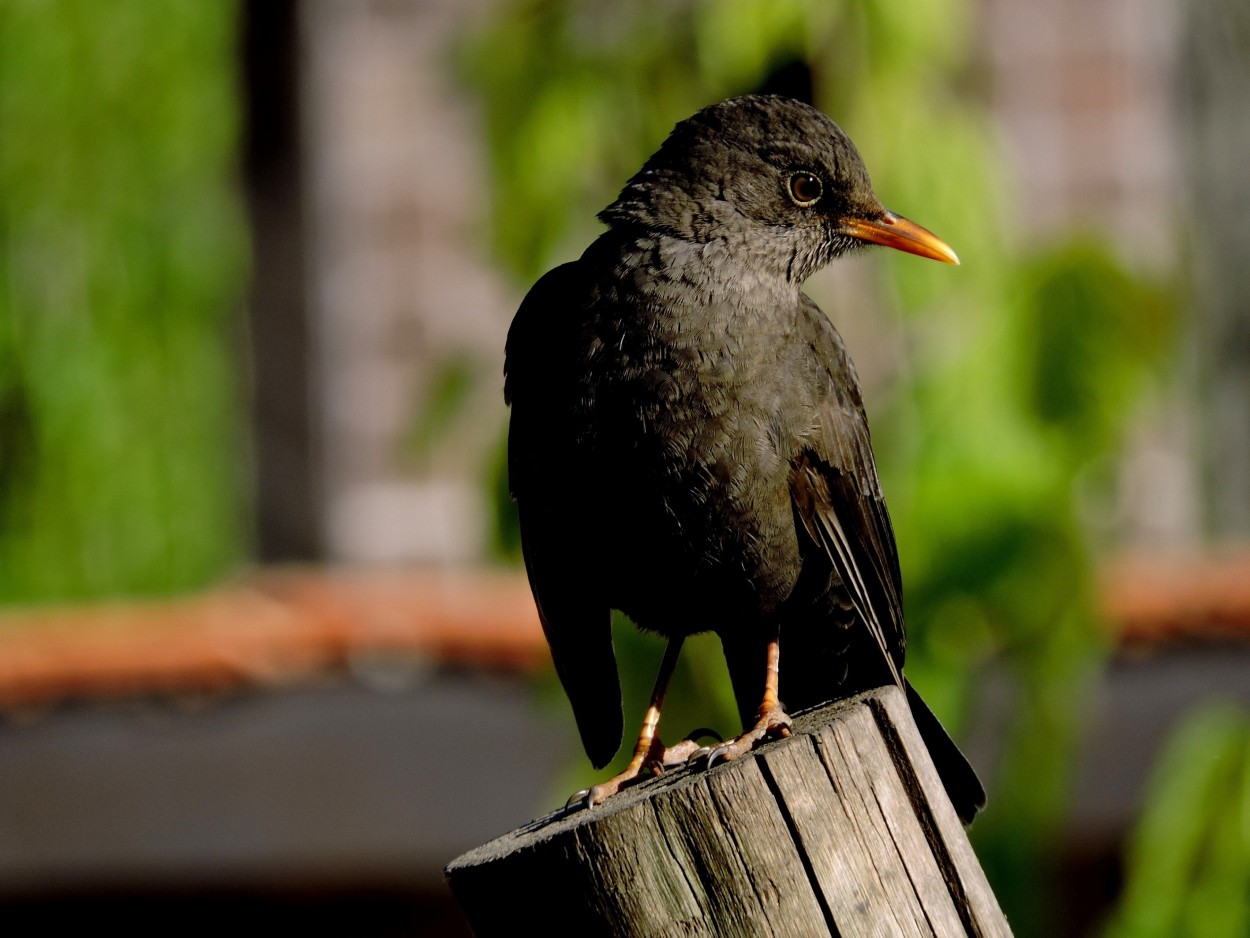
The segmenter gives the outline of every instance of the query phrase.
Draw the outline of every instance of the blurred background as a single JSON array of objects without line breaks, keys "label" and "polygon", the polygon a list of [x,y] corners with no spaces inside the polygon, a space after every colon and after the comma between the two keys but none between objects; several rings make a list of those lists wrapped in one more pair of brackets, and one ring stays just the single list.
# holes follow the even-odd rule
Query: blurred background
[{"label": "blurred background", "polygon": [[[360,0],[113,0],[0,0],[0,909],[39,915],[46,928],[115,922],[145,934],[184,920],[250,932],[282,925],[313,934],[467,934],[440,869],[460,852],[545,812],[594,779],[553,676],[523,575],[503,464],[502,343],[514,309],[538,274],[579,254],[600,229],[594,217],[679,119],[732,94],[766,90],[812,100],[855,139],[884,203],[941,234],[964,260],[956,270],[890,252],[864,253],[815,276],[807,288],[843,332],[859,369],[901,553],[910,636],[908,672],[980,768],[991,802],[970,835],[1018,936],[1250,936],[1250,141],[1250,7],[1241,0],[811,0]],[[664,720],[671,736],[701,725],[737,729],[716,641],[692,643]],[[640,715],[662,649],[618,622],[629,725]]]}]

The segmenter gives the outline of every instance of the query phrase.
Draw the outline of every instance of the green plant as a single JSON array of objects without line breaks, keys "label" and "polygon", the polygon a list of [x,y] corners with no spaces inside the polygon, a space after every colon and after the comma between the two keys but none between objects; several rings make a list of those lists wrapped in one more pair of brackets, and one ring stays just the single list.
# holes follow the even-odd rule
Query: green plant
[{"label": "green plant", "polygon": [[1190,714],[1173,733],[1158,762],[1146,799],[1146,806],[1128,845],[1124,894],[1104,933],[1107,938],[1234,938],[1250,934],[1250,713],[1231,705],[1215,705]]},{"label": "green plant", "polygon": [[115,2],[14,0],[0,5],[0,393],[0,603],[178,590],[203,584],[239,560],[243,545],[236,322],[245,264],[245,230],[234,179],[238,140],[235,3]]}]

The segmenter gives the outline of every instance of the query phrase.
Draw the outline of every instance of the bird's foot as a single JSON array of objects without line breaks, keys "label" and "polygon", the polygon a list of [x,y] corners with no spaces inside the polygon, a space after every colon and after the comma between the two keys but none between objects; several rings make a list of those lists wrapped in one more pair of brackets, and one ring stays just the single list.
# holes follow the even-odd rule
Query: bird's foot
[{"label": "bird's foot", "polygon": [[[707,729],[696,730],[680,742],[668,748],[656,737],[652,740],[649,748],[640,756],[638,752],[622,772],[603,782],[576,792],[566,802],[566,809],[582,806],[589,808],[600,804],[624,788],[658,775],[673,766],[696,763],[704,759],[708,768],[719,762],[735,759],[750,751],[760,742],[768,738],[784,738],[791,735],[791,718],[778,706],[762,711],[754,727],[732,740],[720,742],[719,734]],[[719,744],[714,747],[699,744],[698,740],[709,735],[717,739]]]},{"label": "bird's foot", "polygon": [[710,750],[707,755],[707,764],[709,768],[721,761],[731,761],[749,752],[760,742],[770,738],[783,738],[791,736],[791,718],[777,705],[761,710],[754,726],[739,736]]},{"label": "bird's foot", "polygon": [[667,747],[657,738],[652,740],[650,747],[641,757],[637,754],[621,773],[603,782],[574,794],[565,806],[570,807],[578,803],[584,803],[586,807],[596,806],[625,787],[661,774],[668,768],[687,763],[709,750],[696,740],[706,735],[720,736],[709,730],[699,730],[673,746]]}]

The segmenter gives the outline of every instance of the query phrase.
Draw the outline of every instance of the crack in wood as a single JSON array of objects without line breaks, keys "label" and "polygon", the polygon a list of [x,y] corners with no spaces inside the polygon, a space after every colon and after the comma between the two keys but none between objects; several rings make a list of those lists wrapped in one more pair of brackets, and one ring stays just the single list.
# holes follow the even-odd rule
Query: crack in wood
[{"label": "crack in wood", "polygon": [[883,701],[871,698],[866,702],[894,763],[906,794],[930,848],[967,934],[979,938],[983,938],[983,934],[973,916],[968,895],[946,842],[940,831],[906,745]]},{"label": "crack in wood", "polygon": [[929,908],[916,881],[911,866],[907,861],[907,852],[899,841],[894,827],[889,822],[890,813],[887,805],[882,802],[877,788],[873,784],[872,792],[882,816],[886,821],[885,826],[913,892],[918,906],[932,934],[939,935],[938,930],[934,922]]},{"label": "crack in wood", "polygon": [[[814,867],[811,857],[806,849],[787,800],[779,785],[770,765],[766,759],[761,759],[760,764],[763,777],[780,808],[782,817],[786,824],[799,856],[809,883],[817,900],[831,938],[841,938],[837,924]],[[812,746],[814,755],[816,739],[811,736],[803,736]]]},{"label": "crack in wood", "polygon": [[656,828],[661,834],[666,849],[673,861],[674,865],[681,874],[687,888],[691,902],[698,911],[701,918],[706,919],[707,915],[707,910],[700,898],[700,893],[696,891],[684,864],[678,856],[671,839],[668,827],[662,823],[656,802],[652,801],[650,805],[651,811],[656,823]]}]

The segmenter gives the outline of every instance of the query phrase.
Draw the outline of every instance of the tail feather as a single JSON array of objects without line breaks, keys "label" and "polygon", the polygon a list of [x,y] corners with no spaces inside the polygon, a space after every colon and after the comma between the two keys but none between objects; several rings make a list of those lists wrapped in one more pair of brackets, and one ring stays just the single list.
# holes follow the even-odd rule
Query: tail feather
[{"label": "tail feather", "polygon": [[935,716],[909,682],[905,681],[907,697],[917,728],[926,745],[947,793],[959,817],[965,825],[970,824],[978,812],[985,806],[986,798],[984,789],[974,769]]}]

